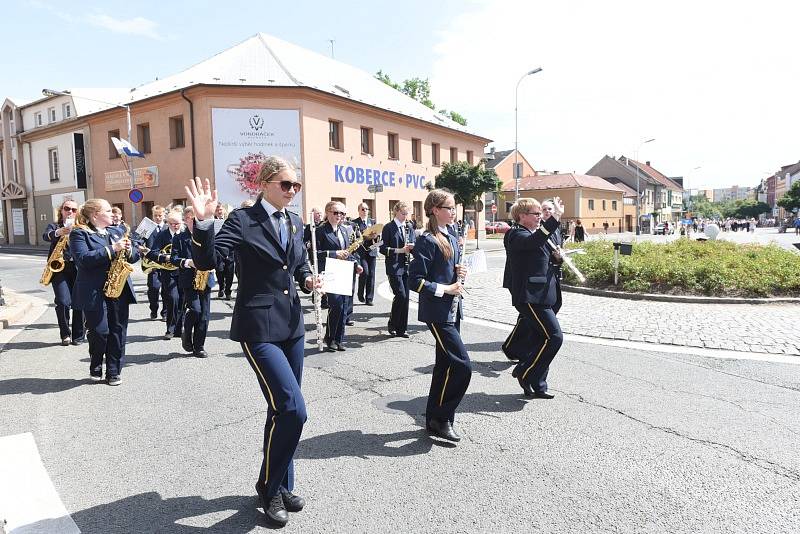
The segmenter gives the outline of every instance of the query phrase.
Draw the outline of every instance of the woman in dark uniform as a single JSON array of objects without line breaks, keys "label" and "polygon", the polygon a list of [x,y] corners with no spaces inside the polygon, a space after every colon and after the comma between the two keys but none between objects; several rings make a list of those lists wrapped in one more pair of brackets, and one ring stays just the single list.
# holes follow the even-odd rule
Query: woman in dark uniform
[{"label": "woman in dark uniform", "polygon": [[82,205],[75,227],[70,234],[70,247],[77,269],[77,276],[72,296],[74,308],[84,312],[88,334],[90,361],[90,379],[101,380],[104,356],[106,363],[106,380],[109,385],[119,385],[121,369],[124,360],[128,321],[129,305],[136,302],[132,281],[129,275],[119,298],[105,297],[104,288],[112,262],[120,251],[127,251],[129,264],[139,260],[138,250],[132,248],[124,228],[113,226],[111,206],[104,199],[91,199]]},{"label": "woman in dark uniform", "polygon": [[[228,257],[219,256],[216,268],[216,276],[218,287],[218,298],[228,300],[232,298],[232,287],[235,270],[235,259],[232,251]],[[220,204],[216,208],[214,218],[224,220],[228,215],[228,210],[224,205]]]},{"label": "woman in dark uniform", "polygon": [[[63,252],[64,267],[61,271],[52,273],[51,283],[55,299],[55,307],[62,345],[78,345],[84,341],[84,330],[83,313],[79,310],[72,310],[72,320],[70,329],[70,315],[72,304],[71,295],[77,274],[72,254],[68,244]],[[59,210],[57,221],[48,225],[43,235],[44,240],[51,243],[48,255],[48,260],[59,241],[71,232],[78,209],[77,203],[73,200],[64,200]]]},{"label": "woman in dark uniform", "polygon": [[[418,320],[427,324],[434,337],[436,357],[426,412],[426,428],[435,435],[454,442],[460,441],[460,436],[453,428],[454,414],[466,391],[471,378],[471,362],[460,336],[461,303],[460,298],[463,288],[461,281],[466,275],[466,268],[460,264],[461,258],[457,237],[448,231],[447,226],[455,221],[455,203],[453,195],[443,190],[433,190],[427,195],[424,206],[428,221],[425,234],[416,240],[413,259],[409,271],[409,287],[419,294]],[[459,298],[459,302],[454,306],[454,298]]]},{"label": "woman in dark uniform", "polygon": [[296,283],[306,292],[310,292],[315,282],[312,276],[303,242],[303,225],[299,216],[285,209],[303,186],[286,160],[271,155],[264,161],[258,177],[262,192],[253,206],[233,211],[215,236],[212,219],[218,202],[216,190],[212,192],[208,179],[203,185],[198,177],[186,188],[187,198],[196,211],[192,239],[192,257],[195,268],[209,270],[215,267],[219,256],[226,256],[235,249],[239,274],[239,286],[231,326],[231,339],[240,342],[244,353],[256,376],[268,406],[264,434],[262,462],[255,486],[266,516],[273,525],[282,526],[288,522],[287,511],[296,512],[305,507],[304,499],[292,493],[294,482],[293,458],[307,415],[301,387],[304,351],[304,320]]},{"label": "woman in dark uniform", "polygon": [[505,243],[507,258],[505,278],[509,281],[512,303],[521,316],[504,346],[514,343],[518,346],[530,347],[526,353],[520,355],[520,360],[511,373],[518,381],[526,396],[550,399],[554,396],[547,392],[546,376],[549,366],[562,344],[563,336],[556,314],[560,299],[560,289],[558,281],[559,259],[547,242],[559,227],[559,221],[564,208],[560,199],[556,196],[552,202],[552,215],[542,222],[542,207],[536,199],[521,198],[512,206],[511,213],[518,225],[509,230]]}]

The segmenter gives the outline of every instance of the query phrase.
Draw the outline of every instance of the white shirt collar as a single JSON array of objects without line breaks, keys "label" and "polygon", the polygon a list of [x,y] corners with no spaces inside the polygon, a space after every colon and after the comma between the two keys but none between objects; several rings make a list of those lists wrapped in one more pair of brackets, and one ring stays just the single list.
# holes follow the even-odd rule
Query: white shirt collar
[{"label": "white shirt collar", "polygon": [[283,213],[286,218],[286,213],[285,209],[279,209],[274,206],[262,197],[261,200],[261,204],[270,217],[274,217],[274,214],[279,211]]},{"label": "white shirt collar", "polygon": [[447,227],[448,226],[438,226],[439,231],[446,235],[449,235],[449,231]]},{"label": "white shirt collar", "polygon": [[396,218],[394,218],[394,221],[398,227],[398,228],[402,229],[404,227],[405,223],[400,221]]}]

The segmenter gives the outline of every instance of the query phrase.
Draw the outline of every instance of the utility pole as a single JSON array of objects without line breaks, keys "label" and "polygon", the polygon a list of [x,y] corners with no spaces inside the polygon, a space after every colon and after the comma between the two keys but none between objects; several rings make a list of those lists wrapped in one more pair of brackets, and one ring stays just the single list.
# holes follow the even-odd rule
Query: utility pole
[{"label": "utility pole", "polygon": [[329,39],[331,50],[331,58],[334,59],[335,59],[334,52],[334,44],[335,40],[333,39]]}]

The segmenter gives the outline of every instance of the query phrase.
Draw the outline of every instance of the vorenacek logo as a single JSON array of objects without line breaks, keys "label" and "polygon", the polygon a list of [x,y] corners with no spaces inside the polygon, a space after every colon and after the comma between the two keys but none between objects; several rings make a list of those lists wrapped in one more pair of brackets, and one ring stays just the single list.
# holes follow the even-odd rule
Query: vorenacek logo
[{"label": "vorenacek logo", "polygon": [[264,119],[259,115],[253,115],[249,120],[249,125],[253,130],[258,131],[264,126]]}]

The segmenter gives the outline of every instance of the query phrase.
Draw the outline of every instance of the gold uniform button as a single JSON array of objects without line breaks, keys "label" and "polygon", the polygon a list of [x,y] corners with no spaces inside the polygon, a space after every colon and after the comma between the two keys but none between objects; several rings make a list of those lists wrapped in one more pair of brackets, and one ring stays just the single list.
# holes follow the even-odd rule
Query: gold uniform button
[{"label": "gold uniform button", "polygon": [[287,295],[288,295],[288,290],[284,290],[283,293]]},{"label": "gold uniform button", "polygon": [[286,266],[285,264],[283,267],[283,270],[287,270],[288,268],[287,264]]}]

